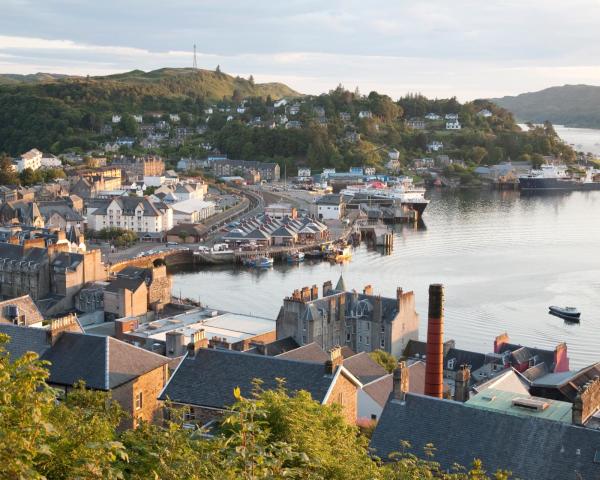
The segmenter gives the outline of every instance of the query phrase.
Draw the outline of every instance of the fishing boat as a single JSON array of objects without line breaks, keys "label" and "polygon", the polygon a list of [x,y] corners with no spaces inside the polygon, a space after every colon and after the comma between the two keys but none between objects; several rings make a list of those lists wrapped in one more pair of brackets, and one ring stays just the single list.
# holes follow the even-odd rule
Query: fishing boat
[{"label": "fishing boat", "polygon": [[549,312],[553,314],[562,318],[575,321],[579,320],[581,313],[577,308],[568,306],[564,307],[554,306],[549,306]]},{"label": "fishing boat", "polygon": [[285,258],[288,263],[299,263],[303,262],[305,258],[305,254],[304,253],[297,250],[295,250],[288,253]]},{"label": "fishing boat", "polygon": [[318,249],[313,249],[315,250],[311,250],[305,253],[305,258],[312,259],[322,259],[323,257],[323,251]]},{"label": "fishing boat", "polygon": [[351,258],[352,256],[351,247],[347,245],[338,246],[333,249],[333,251],[329,254],[328,258],[336,262],[342,262]]},{"label": "fishing boat", "polygon": [[255,268],[269,268],[273,266],[274,261],[272,258],[268,257],[258,257],[260,258],[256,259],[255,264],[254,263]]}]

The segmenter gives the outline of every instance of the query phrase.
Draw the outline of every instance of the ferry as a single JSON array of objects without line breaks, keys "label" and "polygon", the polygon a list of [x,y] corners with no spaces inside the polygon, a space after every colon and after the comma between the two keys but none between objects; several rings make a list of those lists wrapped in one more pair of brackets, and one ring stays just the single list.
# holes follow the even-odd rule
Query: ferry
[{"label": "ferry", "polygon": [[417,211],[420,217],[429,203],[429,200],[425,199],[426,188],[414,186],[412,177],[399,177],[397,182],[390,182],[386,183],[378,181],[372,182],[366,184],[350,185],[346,188],[340,191],[341,195],[354,197],[358,198],[362,197],[366,199],[386,199],[398,202],[402,205]]},{"label": "ferry", "polygon": [[542,165],[540,169],[533,169],[525,175],[519,176],[519,190],[600,190],[600,170],[591,168],[587,168],[583,177],[579,178],[573,176],[567,171],[567,167],[563,165]]}]

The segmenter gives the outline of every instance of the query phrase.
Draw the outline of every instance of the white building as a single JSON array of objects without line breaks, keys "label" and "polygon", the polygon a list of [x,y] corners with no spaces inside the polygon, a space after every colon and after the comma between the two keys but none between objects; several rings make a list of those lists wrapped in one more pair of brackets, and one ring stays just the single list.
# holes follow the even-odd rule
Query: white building
[{"label": "white building", "polygon": [[283,219],[284,217],[295,218],[295,209],[291,204],[287,203],[275,203],[269,205],[265,207],[265,215],[275,219]]},{"label": "white building", "polygon": [[192,199],[203,200],[208,190],[208,185],[203,183],[187,183],[183,184],[178,184],[175,188],[173,192],[176,197],[179,201],[183,201]]},{"label": "white building", "polygon": [[121,119],[121,115],[112,115],[112,123],[120,123]]},{"label": "white building", "polygon": [[427,146],[428,151],[438,152],[439,151],[443,149],[443,143],[439,141],[431,141]]},{"label": "white building", "polygon": [[143,122],[143,118],[142,115],[133,115],[134,120],[138,123],[141,124]]},{"label": "white building", "polygon": [[446,114],[445,117],[446,120],[458,120],[458,114],[456,113],[448,113],[450,114]]},{"label": "white building", "polygon": [[273,108],[278,108],[287,105],[287,99],[286,101],[285,97],[274,102],[273,106],[275,107]]},{"label": "white building", "polygon": [[479,111],[477,115],[482,117],[487,118],[491,117],[493,114],[490,110],[486,109],[482,109],[484,110]]},{"label": "white building", "polygon": [[309,168],[298,168],[298,177],[310,177],[311,175],[311,169]]},{"label": "white building", "polygon": [[455,121],[450,121],[446,122],[446,130],[459,130],[461,129],[461,125],[458,120],[453,120]]},{"label": "white building", "polygon": [[120,196],[95,205],[93,209],[88,208],[87,220],[89,229],[100,230],[104,228],[121,228],[131,230],[137,233],[158,232],[165,232],[173,227],[173,211],[163,203],[153,203],[146,197]]},{"label": "white building", "polygon": [[215,203],[198,199],[190,199],[178,202],[171,205],[173,212],[173,222],[175,225],[184,224],[190,224],[198,223],[215,214]]},{"label": "white building", "polygon": [[180,116],[177,114],[169,114],[169,118],[171,122],[175,122],[176,123],[180,121]]},{"label": "white building", "polygon": [[372,112],[370,111],[360,111],[358,115],[358,118],[361,119],[368,118],[372,118]]},{"label": "white building", "polygon": [[374,167],[365,167],[364,170],[364,175],[371,176],[375,175],[376,173],[376,168]]},{"label": "white building", "polygon": [[43,156],[42,152],[34,148],[25,153],[21,155],[17,163],[17,170],[20,174],[24,170],[28,168],[34,171],[40,168],[42,164],[42,160]]},{"label": "white building", "polygon": [[291,115],[297,115],[300,111],[300,106],[299,104],[295,104],[291,106],[290,106],[288,110],[288,113]]},{"label": "white building", "polygon": [[318,219],[327,220],[339,220],[344,216],[345,210],[345,204],[344,204],[341,196],[336,194],[329,194],[319,198],[316,202]]},{"label": "white building", "polygon": [[430,112],[425,115],[425,119],[435,121],[435,120],[439,120],[441,118],[440,115],[436,114],[437,113]]},{"label": "white building", "polygon": [[62,163],[60,159],[55,156],[51,154],[43,154],[43,156],[41,160],[41,165],[39,165],[43,168],[58,168],[62,167]]},{"label": "white building", "polygon": [[148,187],[159,187],[164,184],[166,180],[164,176],[144,176],[144,184]]}]

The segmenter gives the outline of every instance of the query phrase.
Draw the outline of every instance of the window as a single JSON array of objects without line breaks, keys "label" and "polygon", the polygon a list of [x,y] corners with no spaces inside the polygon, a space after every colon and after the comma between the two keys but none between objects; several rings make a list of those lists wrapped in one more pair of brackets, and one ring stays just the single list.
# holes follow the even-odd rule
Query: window
[{"label": "window", "polygon": [[192,408],[190,408],[190,410],[185,412],[184,417],[184,421],[192,421],[196,420],[195,410]]},{"label": "window", "polygon": [[136,410],[140,410],[142,408],[143,404],[143,396],[142,392],[138,392],[135,397],[135,408]]},{"label": "window", "polygon": [[380,341],[380,348],[385,348],[385,340],[382,338]]},{"label": "window", "polygon": [[449,370],[453,370],[455,365],[455,359],[449,359],[447,363],[447,369]]},{"label": "window", "polygon": [[351,341],[351,335],[352,334],[348,333],[346,335],[346,341],[349,342]]},{"label": "window", "polygon": [[377,415],[375,414],[371,414],[371,420],[377,420]]},{"label": "window", "polygon": [[336,403],[340,404],[338,405],[343,405],[344,403],[344,399],[343,392],[339,392],[337,396],[337,400]]},{"label": "window", "polygon": [[370,345],[370,337],[368,336],[366,336],[366,342],[365,340],[366,345]]}]

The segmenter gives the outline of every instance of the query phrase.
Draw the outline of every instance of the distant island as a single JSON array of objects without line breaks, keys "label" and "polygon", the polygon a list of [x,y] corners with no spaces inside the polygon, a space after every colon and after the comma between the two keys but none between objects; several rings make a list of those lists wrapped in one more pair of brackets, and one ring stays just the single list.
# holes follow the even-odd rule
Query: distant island
[{"label": "distant island", "polygon": [[600,128],[600,86],[582,85],[565,85],[545,89],[540,91],[524,93],[516,96],[509,96],[489,99],[496,104],[512,112],[518,122],[526,122],[541,123],[545,121],[549,121],[556,124],[574,127],[589,128]]}]

